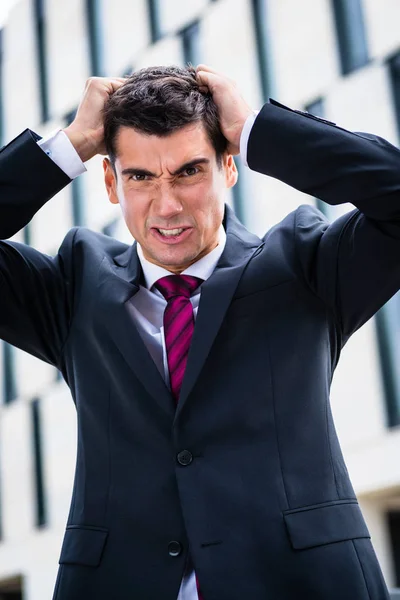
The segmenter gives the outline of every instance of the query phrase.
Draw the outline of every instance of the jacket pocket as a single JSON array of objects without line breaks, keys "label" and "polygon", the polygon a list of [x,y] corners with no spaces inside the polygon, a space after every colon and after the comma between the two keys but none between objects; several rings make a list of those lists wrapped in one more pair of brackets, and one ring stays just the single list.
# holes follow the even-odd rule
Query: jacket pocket
[{"label": "jacket pocket", "polygon": [[360,538],[369,538],[370,535],[357,501],[340,501],[285,511],[283,515],[293,549],[300,550],[342,541]]},{"label": "jacket pocket", "polygon": [[64,538],[59,561],[60,564],[72,564],[93,567],[97,567],[100,563],[102,555],[106,542],[109,530],[101,528],[85,526],[68,526]]}]

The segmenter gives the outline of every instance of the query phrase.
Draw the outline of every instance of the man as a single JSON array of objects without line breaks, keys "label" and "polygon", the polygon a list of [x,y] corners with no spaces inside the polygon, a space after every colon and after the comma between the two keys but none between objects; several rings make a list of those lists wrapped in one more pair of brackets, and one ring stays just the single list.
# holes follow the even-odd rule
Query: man
[{"label": "man", "polygon": [[[324,120],[269,102],[256,117],[231,81],[202,64],[197,70],[166,67],[141,70],[126,80],[91,79],[73,124],[50,140],[37,141],[28,130],[0,153],[1,211],[0,236],[9,237],[26,224],[40,207],[82,169],[81,162],[106,149],[109,157],[104,160],[105,183],[111,203],[119,203],[135,242],[131,247],[80,227],[69,231],[55,259],[16,243],[1,242],[1,334],[4,339],[59,367],[71,390],[78,412],[78,456],[72,503],[60,560],[54,600],[194,600],[197,596],[206,600],[381,600],[389,597],[342,457],[329,406],[329,385],[343,345],[400,287],[400,151],[378,137],[348,132]],[[232,156],[240,151],[250,167],[333,204],[351,201],[358,209],[330,224],[312,206],[302,206],[260,239],[247,231],[224,204],[225,192],[238,178]]]}]

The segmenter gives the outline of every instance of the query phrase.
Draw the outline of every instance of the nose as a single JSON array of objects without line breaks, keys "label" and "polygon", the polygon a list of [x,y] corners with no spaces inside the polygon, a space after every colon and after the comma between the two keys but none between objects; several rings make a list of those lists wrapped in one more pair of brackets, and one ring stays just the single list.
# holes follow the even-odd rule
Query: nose
[{"label": "nose", "polygon": [[169,219],[174,217],[178,215],[183,211],[183,207],[181,202],[175,192],[170,186],[165,185],[160,187],[157,195],[153,201],[153,210],[156,216],[165,219]]}]

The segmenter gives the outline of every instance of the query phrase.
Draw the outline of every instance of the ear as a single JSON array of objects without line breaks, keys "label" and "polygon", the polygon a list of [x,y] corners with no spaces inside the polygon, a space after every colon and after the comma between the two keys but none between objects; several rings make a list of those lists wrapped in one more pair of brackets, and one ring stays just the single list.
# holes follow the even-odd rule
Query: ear
[{"label": "ear", "polygon": [[104,179],[107,192],[110,202],[118,205],[119,201],[117,193],[117,183],[116,174],[112,165],[108,158],[104,158],[103,163]]},{"label": "ear", "polygon": [[225,177],[226,187],[229,188],[233,187],[236,183],[238,178],[238,173],[236,165],[232,154],[225,154],[223,160],[223,164],[225,173]]}]

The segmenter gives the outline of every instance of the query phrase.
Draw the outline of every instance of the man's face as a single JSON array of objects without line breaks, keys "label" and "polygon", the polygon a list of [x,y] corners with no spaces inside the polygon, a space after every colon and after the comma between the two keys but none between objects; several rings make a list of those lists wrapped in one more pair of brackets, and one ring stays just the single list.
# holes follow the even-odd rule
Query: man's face
[{"label": "man's face", "polygon": [[104,160],[105,181],[110,201],[120,204],[129,231],[141,246],[146,259],[172,272],[179,273],[215,248],[218,243],[218,231],[222,222],[226,189],[236,184],[237,173],[232,155],[224,155],[221,168],[217,165],[215,152],[202,123],[195,123],[164,137],[143,134],[130,127],[121,127],[117,133],[115,173],[108,159]]}]

